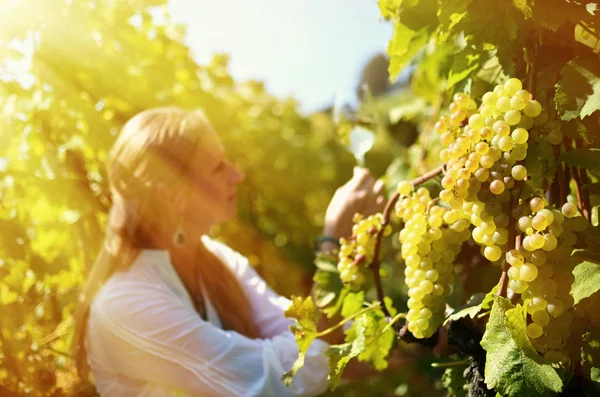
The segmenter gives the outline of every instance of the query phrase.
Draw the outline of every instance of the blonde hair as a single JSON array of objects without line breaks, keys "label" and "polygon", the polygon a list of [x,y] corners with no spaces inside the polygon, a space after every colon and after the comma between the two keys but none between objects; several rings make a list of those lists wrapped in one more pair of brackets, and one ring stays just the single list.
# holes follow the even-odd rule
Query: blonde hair
[{"label": "blonde hair", "polygon": [[[157,184],[168,181],[170,189],[184,193],[188,189],[193,177],[187,165],[198,148],[203,145],[207,136],[214,133],[210,124],[201,110],[184,110],[173,106],[147,110],[138,114],[125,124],[110,153],[106,166],[113,202],[109,215],[104,243],[84,283],[75,317],[75,332],[72,347],[79,375],[86,381],[89,374],[85,341],[90,305],[102,285],[119,269],[128,268],[143,248],[153,248],[146,232],[157,227],[161,217],[152,216],[156,211],[154,198]],[[251,314],[250,302],[235,276],[226,265],[199,242],[194,258],[194,264],[210,299],[219,314],[224,328],[233,330],[252,338],[260,336]]]}]

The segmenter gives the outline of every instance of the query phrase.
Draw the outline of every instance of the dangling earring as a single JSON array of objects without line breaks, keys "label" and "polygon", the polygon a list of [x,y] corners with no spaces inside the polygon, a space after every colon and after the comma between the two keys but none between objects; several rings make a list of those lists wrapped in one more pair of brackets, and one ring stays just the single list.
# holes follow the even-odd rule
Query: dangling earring
[{"label": "dangling earring", "polygon": [[185,235],[183,229],[183,217],[180,217],[179,224],[177,229],[173,237],[173,241],[175,245],[181,246],[185,244]]}]

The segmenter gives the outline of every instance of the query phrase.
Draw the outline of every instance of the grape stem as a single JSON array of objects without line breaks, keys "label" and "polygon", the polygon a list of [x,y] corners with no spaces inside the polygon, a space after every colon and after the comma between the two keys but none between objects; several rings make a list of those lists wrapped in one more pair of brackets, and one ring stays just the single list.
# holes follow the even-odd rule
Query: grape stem
[{"label": "grape stem", "polygon": [[384,307],[386,306],[378,302],[374,302],[373,304],[365,308],[364,308],[350,316],[344,319],[331,327],[324,330],[316,333],[317,338],[324,336],[334,331],[348,322],[359,316],[375,309],[380,306]]},{"label": "grape stem", "polygon": [[515,224],[515,218],[512,214],[512,211],[518,204],[519,197],[520,193],[520,189],[516,189],[512,191],[511,200],[511,205],[508,211],[511,216],[509,217],[508,234],[508,245],[503,269],[499,284],[498,295],[506,298],[507,294],[508,278],[508,271],[511,266],[508,260],[508,256],[510,251],[515,248],[516,244],[516,240],[515,233],[516,235]]},{"label": "grape stem", "polygon": [[[379,273],[380,267],[380,255],[381,243],[385,226],[389,224],[392,210],[400,197],[399,193],[395,192],[386,204],[383,214],[382,227],[380,231],[378,232],[375,247],[373,260],[371,266],[377,291],[377,297],[380,302],[384,302],[384,294],[381,282],[381,278]],[[445,169],[446,164],[442,164],[442,165],[414,179],[410,184],[414,187],[423,183],[433,178],[442,173]],[[388,321],[391,321],[391,315],[383,303],[382,309]]]},{"label": "grape stem", "polygon": [[461,366],[468,365],[470,361],[466,360],[462,360],[460,361],[456,361],[441,363],[433,363],[432,362],[431,367],[436,368],[444,368],[457,366]]}]

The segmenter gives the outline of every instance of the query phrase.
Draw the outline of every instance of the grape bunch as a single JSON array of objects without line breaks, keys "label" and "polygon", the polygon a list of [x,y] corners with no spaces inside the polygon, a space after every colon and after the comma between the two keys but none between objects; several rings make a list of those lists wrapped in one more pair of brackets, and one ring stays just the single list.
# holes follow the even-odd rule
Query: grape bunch
[{"label": "grape bunch", "polygon": [[406,264],[405,273],[405,282],[408,288],[408,298],[407,328],[417,338],[426,338],[432,336],[444,320],[445,306],[445,297],[450,293],[450,285],[454,282],[453,262],[460,249],[463,242],[469,239],[470,235],[469,227],[470,223],[468,216],[461,209],[450,209],[437,205],[432,205],[431,199],[428,189],[420,188],[411,195],[412,186],[407,182],[401,182],[397,188],[401,196],[395,207],[396,214],[404,223],[404,227],[399,234],[401,245],[401,255]]},{"label": "grape bunch", "polygon": [[529,302],[527,308],[530,320],[527,326],[527,334],[538,352],[551,361],[565,361],[567,357],[563,349],[570,334],[570,326],[573,317],[569,310],[573,304],[573,298],[570,294],[571,286],[574,280],[572,272],[574,264],[570,255],[577,240],[576,232],[584,231],[588,224],[585,218],[577,214],[577,207],[571,203],[563,204],[561,211],[547,207],[541,197],[534,197],[529,202],[528,211],[518,219],[517,227],[524,235],[522,247],[510,251],[507,256],[507,260],[511,266],[508,272],[509,280],[508,288]]},{"label": "grape bunch", "polygon": [[378,234],[382,231],[384,236],[389,236],[392,230],[390,225],[383,226],[383,215],[379,213],[365,217],[357,213],[353,219],[354,224],[352,230],[352,235],[348,238],[344,238],[340,239],[339,261],[337,266],[342,282],[348,285],[354,290],[359,289],[365,282],[367,278],[367,268],[372,263],[375,251],[375,247]]}]

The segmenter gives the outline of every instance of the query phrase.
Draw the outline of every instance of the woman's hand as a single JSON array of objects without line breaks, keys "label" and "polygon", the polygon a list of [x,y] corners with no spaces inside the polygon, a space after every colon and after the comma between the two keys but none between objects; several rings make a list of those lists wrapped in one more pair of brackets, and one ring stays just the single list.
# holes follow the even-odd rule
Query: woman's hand
[{"label": "woman's hand", "polygon": [[386,202],[384,194],[385,184],[380,180],[376,180],[366,168],[354,167],[353,177],[345,184],[337,189],[327,209],[325,218],[324,235],[335,237],[337,238],[350,236],[353,224],[352,220],[354,213],[360,213],[364,215],[370,215],[383,210]]}]

